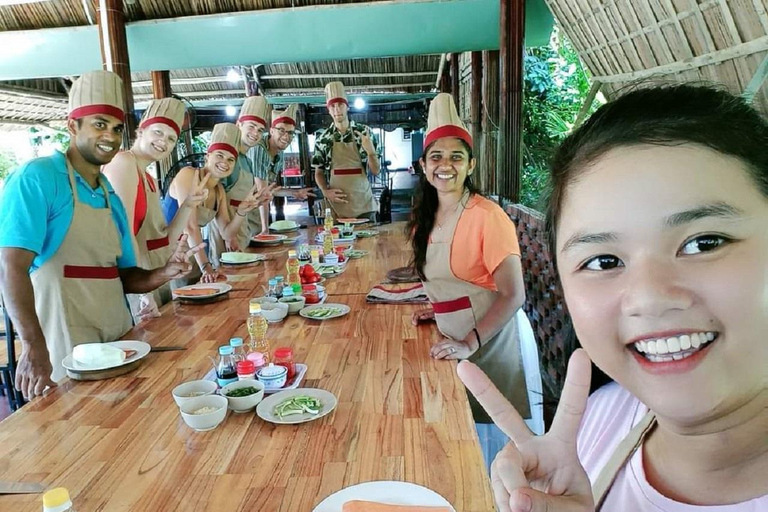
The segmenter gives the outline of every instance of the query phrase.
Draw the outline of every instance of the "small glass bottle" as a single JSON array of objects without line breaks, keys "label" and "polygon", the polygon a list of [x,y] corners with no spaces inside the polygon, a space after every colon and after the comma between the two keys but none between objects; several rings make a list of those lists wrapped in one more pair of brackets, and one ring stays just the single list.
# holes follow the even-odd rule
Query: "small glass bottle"
[{"label": "small glass bottle", "polygon": [[238,380],[255,380],[256,368],[254,362],[249,360],[244,360],[237,363],[237,372]]},{"label": "small glass bottle", "polygon": [[245,360],[247,354],[245,349],[244,342],[243,338],[240,337],[230,338],[230,345],[233,349],[233,354],[238,361]]},{"label": "small glass bottle", "polygon": [[293,289],[294,296],[298,296],[302,295],[302,285],[300,284],[293,284],[292,287],[292,291]]},{"label": "small glass bottle", "polygon": [[275,292],[276,290],[276,296],[278,299],[282,297],[284,285],[284,279],[282,275],[279,275],[274,278],[276,283]]},{"label": "small glass bottle", "polygon": [[43,496],[43,512],[76,512],[71,501],[69,493],[67,489],[62,487],[59,487],[46,492]]},{"label": "small glass bottle", "polygon": [[311,257],[311,263],[314,265],[320,264],[320,251],[317,249],[313,249],[310,251]]},{"label": "small glass bottle", "polygon": [[276,279],[273,278],[268,280],[268,285],[269,287],[267,292],[267,296],[270,297],[278,298],[277,293],[277,283]]},{"label": "small glass bottle", "polygon": [[233,382],[237,381],[236,365],[237,361],[233,354],[233,348],[227,345],[219,347],[219,360],[216,367],[217,381],[219,387],[223,387]]},{"label": "small glass bottle", "polygon": [[296,373],[295,363],[294,362],[292,349],[288,347],[280,347],[275,349],[274,354],[274,364],[285,367],[288,372],[287,376],[288,382],[292,380]]}]

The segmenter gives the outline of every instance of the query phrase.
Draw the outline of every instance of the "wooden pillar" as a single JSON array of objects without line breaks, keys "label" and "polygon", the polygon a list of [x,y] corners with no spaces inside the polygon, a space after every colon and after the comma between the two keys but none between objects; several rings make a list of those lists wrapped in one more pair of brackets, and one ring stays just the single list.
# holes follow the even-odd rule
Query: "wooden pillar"
[{"label": "wooden pillar", "polygon": [[483,72],[482,103],[484,107],[484,115],[481,122],[483,135],[482,142],[482,151],[480,155],[487,169],[485,192],[492,195],[498,194],[498,176],[500,172],[498,163],[499,119],[499,50],[483,51]]},{"label": "wooden pillar", "polygon": [[523,94],[523,71],[525,24],[525,0],[501,0],[500,59],[501,96],[500,113],[500,138],[501,142],[500,168],[504,170],[501,174],[499,196],[519,203],[520,194],[522,161]]},{"label": "wooden pillar", "polygon": [[457,111],[461,112],[460,106],[461,102],[460,93],[460,78],[459,57],[459,53],[451,53],[451,64],[450,68],[451,72],[451,92],[453,96]]},{"label": "wooden pillar", "polygon": [[[153,96],[154,99],[161,99],[171,97],[172,93],[169,71],[165,70],[163,71],[152,71],[151,76]],[[155,178],[162,183],[170,170],[179,160],[179,146],[178,143],[167,159],[157,162],[157,174]]]},{"label": "wooden pillar", "polygon": [[451,93],[451,79],[449,73],[444,72],[440,80],[440,85],[439,89],[441,93]]},{"label": "wooden pillar", "polygon": [[99,14],[98,19],[101,54],[104,69],[115,73],[123,80],[126,118],[125,120],[124,145],[128,149],[135,135],[136,123],[134,115],[134,105],[131,76],[125,28],[125,19],[122,0],[99,0]]},{"label": "wooden pillar", "polygon": [[485,162],[481,159],[477,158],[482,147],[482,130],[481,121],[483,117],[482,112],[482,88],[483,84],[482,61],[482,52],[475,51],[471,53],[471,79],[470,112],[471,132],[473,140],[475,157],[478,159],[478,167],[474,174],[475,178],[474,183],[481,191],[485,190],[487,172],[488,168]]},{"label": "wooden pillar", "polygon": [[163,71],[152,71],[151,75],[153,95],[154,99],[160,99],[170,97],[172,96],[172,92],[170,80],[169,71],[165,70]]}]

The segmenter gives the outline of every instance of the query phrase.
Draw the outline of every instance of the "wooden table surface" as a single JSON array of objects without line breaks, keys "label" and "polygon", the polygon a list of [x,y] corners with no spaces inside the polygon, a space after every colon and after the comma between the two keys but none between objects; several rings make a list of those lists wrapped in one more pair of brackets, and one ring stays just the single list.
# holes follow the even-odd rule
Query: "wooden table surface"
[{"label": "wooden table surface", "polygon": [[[330,390],[340,401],[335,411],[322,419],[296,426],[278,426],[263,421],[254,414],[228,414],[226,421],[212,432],[195,432],[184,424],[170,391],[181,382],[200,378],[212,368],[209,358],[233,336],[247,337],[248,298],[259,296],[266,277],[284,272],[288,246],[260,250],[272,258],[254,266],[226,268],[233,289],[228,299],[205,305],[183,305],[175,302],[162,308],[162,316],[133,329],[124,338],[144,340],[152,345],[185,345],[186,351],[150,353],[136,371],[122,377],[98,382],[65,382],[53,392],[29,404],[0,423],[0,480],[35,482],[68,488],[78,511],[226,512],[235,511],[309,512],[327,496],[344,487],[371,480],[402,480],[426,486],[446,497],[459,512],[494,511],[492,497],[464,388],[455,373],[455,363],[432,360],[427,353],[436,330],[432,325],[413,327],[409,319],[417,305],[367,305],[364,294],[392,268],[407,264],[409,251],[400,224],[379,227],[381,236],[357,241],[356,248],[371,251],[364,259],[351,261],[345,274],[327,281],[330,302],[347,303],[353,311],[345,317],[322,322],[291,316],[279,324],[270,324],[268,336],[273,346],[292,346],[296,361],[309,365],[304,386]],[[40,495],[0,495],[0,511],[37,512],[42,508]]]}]

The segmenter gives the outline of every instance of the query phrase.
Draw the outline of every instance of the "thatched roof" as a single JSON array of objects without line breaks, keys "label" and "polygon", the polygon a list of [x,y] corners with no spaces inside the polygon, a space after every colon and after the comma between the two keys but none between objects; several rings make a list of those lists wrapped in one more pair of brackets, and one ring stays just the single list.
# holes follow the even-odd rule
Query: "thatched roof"
[{"label": "thatched roof", "polygon": [[[545,0],[555,17],[570,38],[595,81],[603,83],[603,91],[609,97],[628,85],[644,80],[701,81],[725,84],[733,93],[743,93],[757,73],[753,88],[762,83],[767,69],[760,65],[768,54],[768,18],[765,2],[761,0],[601,0]],[[768,114],[768,92],[764,87],[754,98],[756,107]]]},{"label": "thatched roof", "polygon": [[[164,19],[176,17],[250,11],[266,9],[303,7],[307,6],[360,3],[386,0],[187,0],[179,1],[157,0],[124,0],[126,18],[126,22],[156,19]],[[98,0],[53,0],[6,6],[0,6],[0,31],[23,30],[46,28],[79,26],[93,24],[97,18]]]},{"label": "thatched roof", "polygon": [[[233,83],[226,76],[234,69],[244,78],[258,81],[260,92],[277,104],[285,97],[322,96],[325,83],[337,80],[345,83],[348,94],[409,93],[431,92],[435,86],[440,59],[439,55],[401,57],[268,65],[236,68],[224,67],[170,71],[172,93],[193,102],[221,100],[236,106],[246,96],[243,80]],[[66,116],[67,80],[39,79],[22,81],[0,82],[0,129],[16,129],[32,124],[59,126]],[[140,110],[152,96],[151,74],[142,72],[132,74],[134,97],[137,106]]]}]

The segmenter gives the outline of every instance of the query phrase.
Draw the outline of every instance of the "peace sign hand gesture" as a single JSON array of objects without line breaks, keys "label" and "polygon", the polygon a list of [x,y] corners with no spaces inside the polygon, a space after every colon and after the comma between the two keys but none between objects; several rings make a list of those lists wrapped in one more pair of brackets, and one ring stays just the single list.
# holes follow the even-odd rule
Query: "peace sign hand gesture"
[{"label": "peace sign hand gesture", "polygon": [[202,204],[207,198],[209,194],[209,190],[205,187],[210,177],[210,174],[206,174],[201,180],[199,177],[199,173],[195,172],[193,178],[192,187],[188,195],[182,204],[189,208],[195,208]]},{"label": "peace sign hand gesture", "polygon": [[244,217],[246,214],[262,204],[269,202],[272,198],[275,192],[281,188],[273,183],[258,191],[258,184],[254,184],[248,194],[237,207],[237,214]]},{"label": "peace sign hand gesture", "polygon": [[205,246],[205,242],[188,249],[188,234],[183,234],[179,239],[173,253],[167,261],[162,270],[165,277],[169,280],[180,278],[190,273],[192,269],[192,264],[190,260],[196,252],[201,251]]},{"label": "peace sign hand gesture", "polygon": [[501,430],[513,440],[496,456],[491,469],[492,487],[499,512],[595,512],[590,482],[577,457],[576,441],[579,428],[586,406],[589,390],[591,370],[589,358],[583,350],[577,350],[571,357],[564,387],[550,432],[542,436],[535,436],[527,427],[519,414],[477,366],[466,361],[460,363],[457,370],[458,375]]},{"label": "peace sign hand gesture", "polygon": [[376,150],[372,141],[371,135],[369,129],[366,129],[360,136],[361,145],[365,151],[369,156],[376,153]]}]

